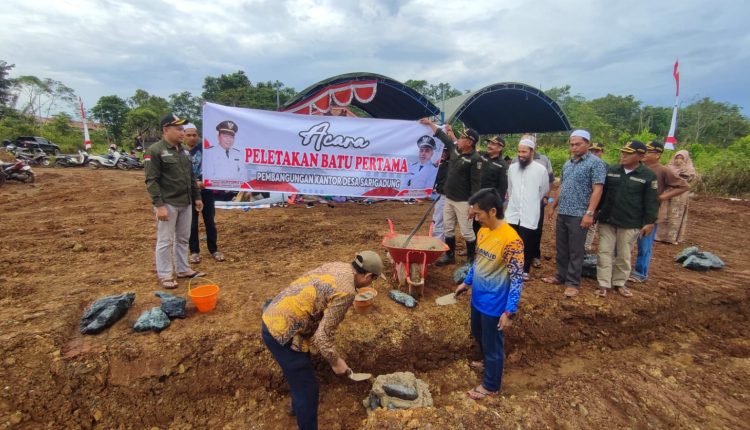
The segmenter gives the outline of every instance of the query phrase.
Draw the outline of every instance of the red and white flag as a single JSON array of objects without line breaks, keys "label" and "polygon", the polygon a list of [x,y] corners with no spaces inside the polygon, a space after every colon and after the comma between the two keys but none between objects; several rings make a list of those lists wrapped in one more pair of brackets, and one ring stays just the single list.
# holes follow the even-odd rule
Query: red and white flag
[{"label": "red and white flag", "polygon": [[85,149],[88,150],[91,148],[91,143],[88,129],[87,125],[87,121],[84,107],[81,99],[79,96],[79,101],[83,128]]},{"label": "red and white flag", "polygon": [[679,77],[680,79],[679,70],[679,62],[677,59],[674,65],[673,76],[675,80],[676,86],[676,96],[671,122],[670,129],[667,137],[665,141],[665,149],[673,150],[674,146],[677,142],[675,136],[677,121],[677,114],[679,102]]}]

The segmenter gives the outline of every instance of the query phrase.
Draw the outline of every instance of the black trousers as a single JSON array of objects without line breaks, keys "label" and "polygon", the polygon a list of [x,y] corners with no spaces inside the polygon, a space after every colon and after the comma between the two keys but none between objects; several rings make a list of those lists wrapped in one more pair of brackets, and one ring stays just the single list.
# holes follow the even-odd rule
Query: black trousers
[{"label": "black trousers", "polygon": [[520,224],[515,225],[511,224],[511,226],[519,235],[524,245],[524,273],[529,273],[533,257],[532,258],[533,250],[530,245],[533,241],[536,234],[537,230],[527,228],[520,226]]},{"label": "black trousers", "polygon": [[[215,200],[213,190],[201,189],[201,199],[204,206],[202,212],[207,238],[207,245],[208,251],[212,254],[218,250],[217,245],[217,231],[215,223]],[[199,214],[193,205],[191,228],[189,243],[190,253],[200,253],[199,244]]]},{"label": "black trousers", "polygon": [[582,217],[569,216],[558,214],[556,224],[556,247],[557,279],[562,282],[567,286],[575,288],[579,288],[580,284],[583,260],[585,255],[585,239],[589,228],[582,228],[580,224]]},{"label": "black trousers", "polygon": [[546,205],[542,201],[540,211],[540,216],[537,228],[532,236],[528,245],[524,242],[525,246],[529,246],[531,253],[531,259],[536,258],[541,259],[541,243],[543,231],[545,214],[544,210]]}]

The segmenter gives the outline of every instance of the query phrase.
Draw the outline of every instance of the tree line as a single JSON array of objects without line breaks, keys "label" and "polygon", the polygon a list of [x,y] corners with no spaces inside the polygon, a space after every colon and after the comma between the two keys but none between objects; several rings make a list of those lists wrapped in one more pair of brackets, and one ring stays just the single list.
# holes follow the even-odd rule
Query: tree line
[{"label": "tree line", "polygon": [[[89,111],[89,116],[103,127],[102,133],[92,133],[92,139],[102,138],[107,141],[127,145],[156,140],[160,137],[159,118],[171,111],[200,124],[201,105],[205,101],[231,106],[273,110],[293,98],[297,91],[279,81],[252,82],[243,70],[232,73],[204,77],[202,94],[196,95],[186,91],[162,97],[138,88],[131,97],[124,98],[117,95],[101,96]],[[9,77],[13,65],[0,59],[0,131],[2,139],[16,137],[8,134],[51,134],[59,139],[78,130],[71,130],[70,121],[74,118],[66,112],[78,112],[77,98],[73,89],[58,81],[34,76]],[[654,137],[664,138],[668,133],[673,108],[646,105],[632,95],[623,96],[610,94],[590,100],[573,93],[570,85],[548,89],[544,92],[559,104],[573,127],[587,127],[598,140],[606,144],[618,144],[632,138],[648,139]],[[677,136],[678,142],[686,144],[711,144],[721,147],[727,147],[741,137],[750,135],[750,119],[744,116],[739,106],[704,97],[685,104],[680,108]],[[446,99],[466,93],[447,83],[432,84],[425,80],[407,80],[405,84],[424,95],[438,106]],[[42,123],[41,118],[50,118]]]}]

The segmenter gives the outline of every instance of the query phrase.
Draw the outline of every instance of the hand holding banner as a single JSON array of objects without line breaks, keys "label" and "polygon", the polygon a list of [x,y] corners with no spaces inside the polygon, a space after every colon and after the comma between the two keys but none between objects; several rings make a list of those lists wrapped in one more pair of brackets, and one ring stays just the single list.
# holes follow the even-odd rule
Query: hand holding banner
[{"label": "hand holding banner", "polygon": [[204,130],[216,130],[216,134],[205,131],[203,173],[204,182],[207,188],[242,191],[275,192],[362,197],[380,197],[401,199],[431,196],[443,143],[433,137],[429,128],[414,121],[303,115],[230,107],[206,103],[203,112]]}]

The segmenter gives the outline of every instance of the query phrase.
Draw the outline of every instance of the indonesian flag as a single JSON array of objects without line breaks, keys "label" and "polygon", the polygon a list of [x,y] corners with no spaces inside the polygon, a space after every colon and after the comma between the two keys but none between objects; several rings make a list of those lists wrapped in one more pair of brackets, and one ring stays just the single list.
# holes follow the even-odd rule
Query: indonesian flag
[{"label": "indonesian flag", "polygon": [[79,101],[82,120],[84,136],[84,142],[86,151],[87,150],[91,149],[91,143],[87,123],[85,111],[81,98],[79,96]]},{"label": "indonesian flag", "polygon": [[675,136],[677,121],[677,114],[679,102],[679,76],[680,78],[679,69],[679,62],[680,61],[676,60],[673,71],[673,76],[675,80],[676,88],[676,96],[671,122],[670,129],[667,137],[665,141],[665,149],[673,150],[674,146],[677,142]]}]

